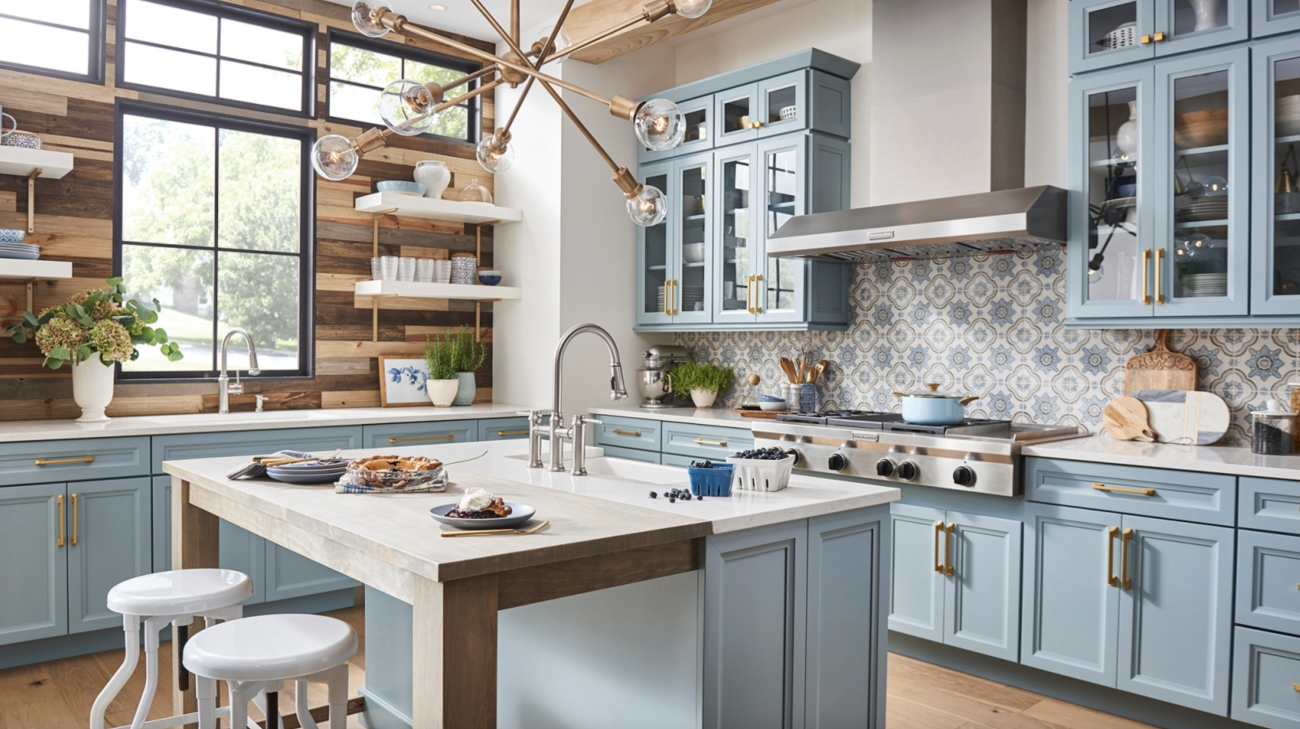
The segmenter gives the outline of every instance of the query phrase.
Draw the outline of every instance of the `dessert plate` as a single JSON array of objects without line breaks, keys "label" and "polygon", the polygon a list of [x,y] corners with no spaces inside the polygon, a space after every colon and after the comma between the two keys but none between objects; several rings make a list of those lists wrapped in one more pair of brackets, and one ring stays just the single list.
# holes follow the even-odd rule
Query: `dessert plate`
[{"label": "dessert plate", "polygon": [[433,518],[441,523],[463,529],[475,530],[484,529],[509,528],[522,524],[534,517],[536,512],[533,507],[513,502],[505,501],[506,505],[511,507],[512,512],[509,516],[500,518],[470,519],[449,517],[445,515],[457,507],[457,502],[433,507],[430,511]]}]

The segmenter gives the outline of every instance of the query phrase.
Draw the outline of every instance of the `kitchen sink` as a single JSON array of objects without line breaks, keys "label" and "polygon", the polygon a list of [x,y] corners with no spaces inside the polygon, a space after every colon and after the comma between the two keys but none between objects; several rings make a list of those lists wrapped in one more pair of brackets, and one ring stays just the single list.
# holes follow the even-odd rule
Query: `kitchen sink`
[{"label": "kitchen sink", "polygon": [[288,410],[257,413],[253,412],[243,412],[222,414],[212,413],[161,416],[148,419],[153,422],[165,425],[239,423],[285,423],[333,420],[340,416],[320,410]]},{"label": "kitchen sink", "polygon": [[[689,481],[687,474],[681,469],[609,457],[587,457],[586,467],[590,476],[614,478],[639,482],[654,485],[683,485]],[[528,455],[508,455],[506,458],[526,462]],[[571,461],[566,460],[566,468],[571,467]],[[544,462],[550,463],[545,457]]]}]

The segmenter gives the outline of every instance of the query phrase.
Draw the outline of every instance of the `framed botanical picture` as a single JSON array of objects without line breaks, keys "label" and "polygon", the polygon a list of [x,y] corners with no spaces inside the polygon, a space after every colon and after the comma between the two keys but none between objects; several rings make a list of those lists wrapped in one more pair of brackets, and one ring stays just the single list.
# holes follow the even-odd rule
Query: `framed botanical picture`
[{"label": "framed botanical picture", "polygon": [[379,356],[379,362],[381,406],[385,407],[408,406],[430,406],[431,402],[426,388],[427,372],[425,360],[421,358]]}]

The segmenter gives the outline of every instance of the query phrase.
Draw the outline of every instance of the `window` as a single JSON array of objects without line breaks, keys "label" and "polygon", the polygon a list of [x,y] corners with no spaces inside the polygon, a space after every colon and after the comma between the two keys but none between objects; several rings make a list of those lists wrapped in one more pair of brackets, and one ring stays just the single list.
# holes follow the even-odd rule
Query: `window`
[{"label": "window", "polygon": [[[215,377],[218,343],[231,328],[241,327],[252,335],[263,374],[283,377],[310,376],[313,280],[311,243],[314,205],[308,154],[315,135],[312,129],[238,119],[120,100],[117,109],[117,214],[115,220],[115,271],[124,276],[133,296],[146,300],[157,298],[164,308],[159,324],[181,347],[185,359],[170,364],[152,348],[142,348],[139,360],[123,364],[122,378],[146,379]],[[231,348],[230,369],[247,369],[242,340]]]},{"label": "window", "polygon": [[[378,112],[380,93],[391,81],[406,78],[425,83],[446,84],[482,68],[474,62],[345,33],[331,32],[329,40],[329,100],[328,113],[329,119],[360,126],[385,126]],[[442,112],[430,135],[471,143],[478,142],[479,108],[478,96]],[[451,99],[478,86],[475,82],[447,90],[447,98]]]},{"label": "window", "polygon": [[101,83],[104,79],[104,0],[0,0],[0,67],[70,79]]},{"label": "window", "polygon": [[120,0],[117,48],[118,87],[157,91],[190,99],[218,100],[225,105],[314,116],[313,80],[316,26],[275,15],[204,0]]}]

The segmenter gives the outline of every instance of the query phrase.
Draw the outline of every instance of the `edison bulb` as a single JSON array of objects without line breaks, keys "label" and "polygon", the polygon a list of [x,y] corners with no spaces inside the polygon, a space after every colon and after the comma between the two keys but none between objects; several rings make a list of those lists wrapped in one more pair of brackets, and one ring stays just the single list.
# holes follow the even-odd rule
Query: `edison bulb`
[{"label": "edison bulb", "polygon": [[369,37],[383,37],[390,30],[376,19],[382,10],[393,11],[392,6],[388,0],[357,0],[353,3],[352,12],[352,21],[359,32]]},{"label": "edison bulb", "polygon": [[353,174],[357,168],[360,157],[348,138],[337,134],[330,134],[320,138],[315,144],[312,151],[312,162],[316,172],[326,179],[336,181],[345,179]]},{"label": "edison bulb", "polygon": [[656,187],[649,185],[644,185],[636,195],[627,199],[627,210],[630,217],[635,224],[642,227],[649,227],[660,224],[666,218],[667,208],[664,193]]},{"label": "edison bulb", "polygon": [[654,151],[664,151],[677,147],[683,141],[686,129],[686,120],[679,107],[674,103],[665,99],[653,99],[642,104],[637,110],[633,118],[635,134],[645,147]]},{"label": "edison bulb", "polygon": [[437,121],[437,116],[433,111],[436,107],[433,96],[424,85],[409,79],[401,79],[388,85],[381,94],[379,104],[379,113],[386,124],[395,133],[406,136],[413,136],[429,131]]},{"label": "edison bulb", "polygon": [[677,14],[683,17],[690,19],[698,18],[705,14],[711,6],[712,0],[678,0],[674,3],[677,10]]},{"label": "edison bulb", "polygon": [[476,158],[480,165],[487,171],[495,174],[508,170],[513,162],[514,152],[508,143],[504,144],[494,145],[495,136],[487,136],[479,142],[476,149]]}]

